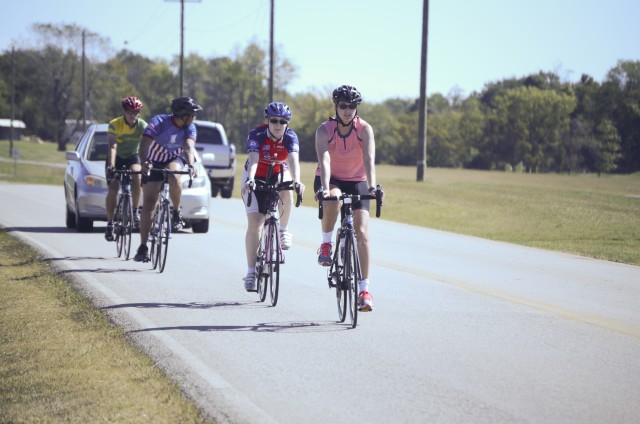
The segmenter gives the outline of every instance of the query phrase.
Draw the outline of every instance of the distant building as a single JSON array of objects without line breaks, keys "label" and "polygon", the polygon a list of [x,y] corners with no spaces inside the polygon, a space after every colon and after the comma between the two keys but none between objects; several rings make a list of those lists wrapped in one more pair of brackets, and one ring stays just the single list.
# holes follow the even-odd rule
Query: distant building
[{"label": "distant building", "polygon": [[0,139],[9,140],[11,137],[11,131],[13,128],[13,139],[18,140],[20,139],[26,127],[25,123],[20,120],[13,120],[13,126],[10,119],[4,119],[0,118]]}]

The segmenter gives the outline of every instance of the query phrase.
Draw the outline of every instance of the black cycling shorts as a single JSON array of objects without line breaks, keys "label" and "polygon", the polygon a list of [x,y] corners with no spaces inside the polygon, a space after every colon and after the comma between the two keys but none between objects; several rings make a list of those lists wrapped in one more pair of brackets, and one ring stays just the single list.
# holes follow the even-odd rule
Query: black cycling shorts
[{"label": "black cycling shorts", "polygon": [[131,166],[135,164],[141,164],[141,162],[138,154],[137,154],[124,158],[116,155],[115,165],[115,169],[121,169],[126,166],[126,169],[131,169]]},{"label": "black cycling shorts", "polygon": [[[181,170],[188,164],[182,156],[179,156],[166,162],[161,162],[151,161],[152,168],[156,169],[160,169],[167,168],[170,163],[174,162],[179,164]],[[163,173],[159,172],[151,172],[149,176],[146,178],[146,182],[163,181]]]},{"label": "black cycling shorts", "polygon": [[[369,195],[368,186],[366,181],[344,181],[330,178],[330,186],[332,185],[338,187],[343,193],[352,194]],[[360,209],[369,211],[370,205],[370,199],[365,199],[353,203],[353,210]],[[314,192],[317,193],[321,186],[320,176],[316,176],[314,180]]]}]

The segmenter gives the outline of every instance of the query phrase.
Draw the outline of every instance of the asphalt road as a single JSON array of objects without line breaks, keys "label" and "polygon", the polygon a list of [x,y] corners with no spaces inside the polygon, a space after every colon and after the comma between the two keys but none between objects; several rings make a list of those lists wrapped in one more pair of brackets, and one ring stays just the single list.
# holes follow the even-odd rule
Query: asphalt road
[{"label": "asphalt road", "polygon": [[336,322],[335,296],[326,284],[326,270],[315,263],[321,233],[310,195],[304,206],[294,211],[290,227],[295,239],[282,270],[280,299],[275,309],[257,301],[257,295],[243,290],[245,214],[240,200],[213,199],[209,234],[178,233],[171,240],[167,268],[162,275],[145,264],[115,258],[115,245],[103,240],[104,223],[97,223],[94,233],[80,234],[66,229],[62,187],[0,184],[0,224],[41,250],[45,257],[94,297],[96,306],[105,309],[183,388],[203,410],[222,423],[355,423],[637,423],[640,411],[640,268],[473,238],[372,219],[370,227],[373,255],[371,290],[374,297],[374,312],[360,315],[357,329]]}]

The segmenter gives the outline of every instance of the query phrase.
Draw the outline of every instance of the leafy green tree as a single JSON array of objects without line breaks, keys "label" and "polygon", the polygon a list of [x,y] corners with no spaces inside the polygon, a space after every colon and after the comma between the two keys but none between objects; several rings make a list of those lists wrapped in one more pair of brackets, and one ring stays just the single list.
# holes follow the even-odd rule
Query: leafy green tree
[{"label": "leafy green tree", "polygon": [[620,136],[621,155],[619,159],[619,168],[624,172],[632,172],[640,170],[640,61],[619,61],[617,65],[608,72],[606,79],[602,86],[602,93],[601,100],[609,106],[607,116],[615,126]]}]

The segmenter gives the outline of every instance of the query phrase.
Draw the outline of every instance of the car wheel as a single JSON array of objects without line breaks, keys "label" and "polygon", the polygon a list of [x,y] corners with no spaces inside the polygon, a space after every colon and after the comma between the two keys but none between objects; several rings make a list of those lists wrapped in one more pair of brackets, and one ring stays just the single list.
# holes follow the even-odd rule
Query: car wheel
[{"label": "car wheel", "polygon": [[66,209],[66,228],[70,229],[74,229],[76,226],[76,218],[74,213],[70,211],[68,207]]},{"label": "car wheel", "polygon": [[193,221],[192,222],[192,229],[193,233],[207,233],[209,229],[209,219],[203,219],[205,220]]},{"label": "car wheel", "polygon": [[215,198],[218,194],[219,190],[219,186],[215,183],[212,180],[211,182],[211,197]]},{"label": "car wheel", "polygon": [[221,189],[221,196],[226,199],[228,199],[232,197],[233,188],[234,184],[234,178],[231,178],[227,184]]},{"label": "car wheel", "polygon": [[93,221],[90,219],[81,217],[79,212],[77,209],[78,202],[77,201],[77,197],[76,195],[75,225],[77,232],[91,232],[93,229]]}]

